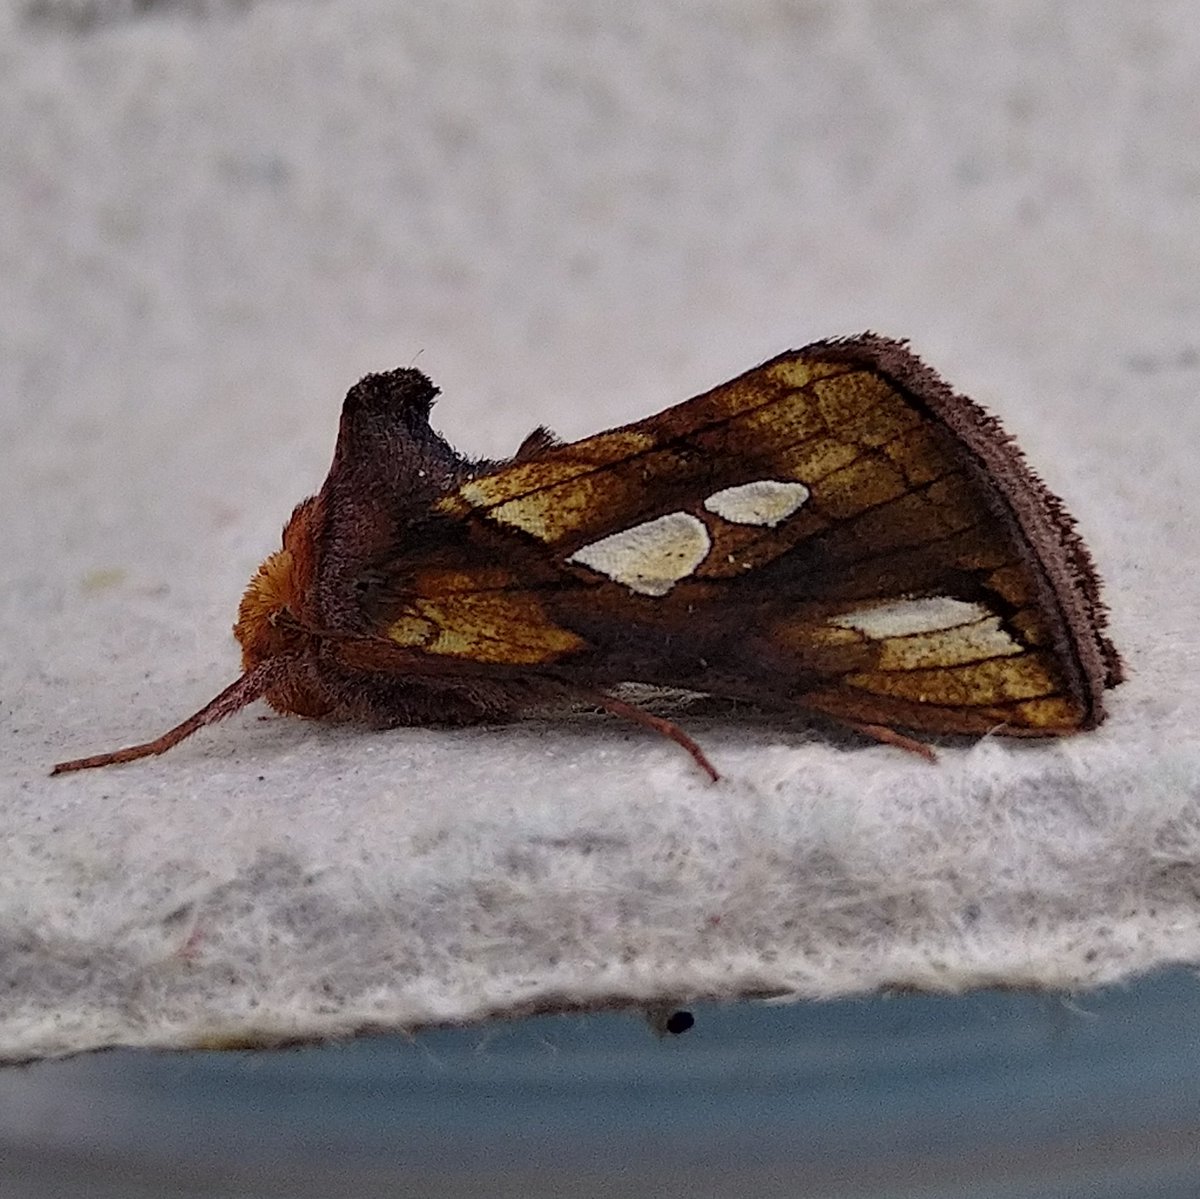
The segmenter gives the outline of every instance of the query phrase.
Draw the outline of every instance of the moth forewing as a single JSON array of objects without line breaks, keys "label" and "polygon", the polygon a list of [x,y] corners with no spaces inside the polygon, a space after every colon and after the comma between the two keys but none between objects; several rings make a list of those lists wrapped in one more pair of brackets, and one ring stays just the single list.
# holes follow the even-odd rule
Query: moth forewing
[{"label": "moth forewing", "polygon": [[[587,699],[677,740],[715,778],[716,771],[683,730],[610,694],[618,683],[647,683],[751,700],[770,708],[821,713],[890,743],[929,753],[901,732],[1058,735],[1094,726],[1103,718],[1103,692],[1122,677],[1091,559],[1060,501],[1046,489],[993,418],[951,390],[900,343],[865,334],[788,352],[707,393],[641,421],[566,445],[535,429],[510,463],[471,463],[448,446],[427,423],[436,388],[416,370],[366,376],[347,396],[331,473],[319,495],[297,507],[279,551],[251,581],[236,629],[250,685],[237,689],[238,701],[261,692],[279,711],[380,725],[455,724],[511,718],[565,699]],[[60,766],[69,770],[154,753],[237,706],[224,699],[154,743]]]},{"label": "moth forewing", "polygon": [[577,678],[672,683],[930,732],[1061,734],[1098,723],[1115,653],[1103,632],[1105,619],[1089,558],[1061,505],[1035,477],[997,423],[970,401],[955,395],[898,343],[864,336],[786,354],[713,391],[644,421],[553,451],[535,467],[498,471],[465,486],[452,503],[484,524],[517,530],[554,548],[570,548],[563,562],[575,574],[545,596],[546,612],[588,642],[566,665]]}]

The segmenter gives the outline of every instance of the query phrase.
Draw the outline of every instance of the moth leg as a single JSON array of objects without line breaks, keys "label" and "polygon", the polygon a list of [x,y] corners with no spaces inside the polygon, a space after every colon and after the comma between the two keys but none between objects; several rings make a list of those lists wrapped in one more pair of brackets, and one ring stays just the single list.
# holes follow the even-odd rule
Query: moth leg
[{"label": "moth leg", "polygon": [[647,712],[627,702],[602,692],[587,692],[585,697],[614,715],[622,717],[652,730],[678,744],[690,754],[700,768],[716,783],[721,777],[698,744],[678,726],[670,721]]},{"label": "moth leg", "polygon": [[887,726],[876,724],[858,722],[839,717],[833,717],[842,725],[860,734],[882,743],[913,753],[932,763],[937,761],[937,755],[931,746],[914,738],[908,737]]}]

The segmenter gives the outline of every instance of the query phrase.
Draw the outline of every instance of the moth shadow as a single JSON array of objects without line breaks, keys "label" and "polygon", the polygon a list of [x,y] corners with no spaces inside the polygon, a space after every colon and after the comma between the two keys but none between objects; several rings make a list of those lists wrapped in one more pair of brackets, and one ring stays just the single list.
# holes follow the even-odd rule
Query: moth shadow
[{"label": "moth shadow", "polygon": [[[615,691],[622,699],[649,714],[677,725],[700,744],[721,742],[759,748],[777,747],[828,746],[846,752],[880,748],[882,741],[826,715],[796,707],[787,709],[759,706],[753,701],[627,684]],[[1035,753],[1058,739],[997,733],[983,735],[910,733],[913,742],[935,751],[967,750],[986,740],[1002,740],[1010,754]],[[596,707],[582,706],[541,718],[547,729],[568,724],[576,731],[603,734],[628,723]]]},{"label": "moth shadow", "polygon": [[[880,741],[819,713],[797,708],[785,710],[757,705],[753,701],[627,684],[616,691],[620,698],[652,716],[672,722],[701,744],[722,742],[752,748],[826,746],[845,751],[879,748]],[[554,714],[540,714],[536,720],[548,729],[568,725],[575,732],[606,736],[623,727],[649,737],[653,734],[596,707],[582,705]],[[972,744],[975,739],[940,736],[928,742],[934,747]]]}]

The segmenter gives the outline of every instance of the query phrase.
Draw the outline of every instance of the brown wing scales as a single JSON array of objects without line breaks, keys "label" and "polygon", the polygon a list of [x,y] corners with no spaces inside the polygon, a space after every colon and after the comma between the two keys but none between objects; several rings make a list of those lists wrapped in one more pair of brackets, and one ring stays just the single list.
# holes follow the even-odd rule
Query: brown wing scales
[{"label": "brown wing scales", "polygon": [[[437,503],[436,510],[471,523],[502,559],[513,530],[532,539],[560,561],[558,580],[533,594],[514,578],[511,591],[421,602],[421,624],[392,628],[397,641],[418,635],[426,652],[472,656],[482,662],[568,664],[574,678],[600,685],[620,680],[682,685],[813,707],[850,720],[939,731],[1063,732],[1098,720],[1101,684],[1081,662],[1091,653],[1111,654],[1096,608],[1083,631],[1066,611],[1091,595],[1068,521],[991,423],[892,343],[864,340],[800,350],[648,420],[564,446],[538,446],[538,456],[471,480]],[[671,514],[684,513],[703,524],[710,548],[694,572],[655,596],[642,593],[617,571],[564,561],[581,548]],[[809,497],[793,514],[771,527],[724,518],[704,505],[715,492],[764,480],[805,485]],[[890,602],[927,618],[941,599],[976,606],[974,620],[912,632],[890,632],[885,619],[842,628],[840,618]],[[1047,520],[1062,520],[1057,541],[1048,537],[986,468],[989,437]]]}]

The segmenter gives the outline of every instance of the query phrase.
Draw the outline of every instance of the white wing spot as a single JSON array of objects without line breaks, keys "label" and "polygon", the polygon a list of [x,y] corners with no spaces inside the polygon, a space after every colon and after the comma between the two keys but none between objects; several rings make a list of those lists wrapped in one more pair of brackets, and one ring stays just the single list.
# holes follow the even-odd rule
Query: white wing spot
[{"label": "white wing spot", "polygon": [[943,596],[933,596],[903,600],[858,609],[832,617],[828,622],[839,627],[856,630],[874,639],[900,637],[945,630],[977,622],[992,614],[980,604],[963,601]]},{"label": "white wing spot", "polygon": [[758,480],[717,491],[704,501],[704,508],[731,523],[774,527],[797,511],[811,496],[810,490],[802,483],[771,480]]},{"label": "white wing spot", "polygon": [[691,575],[707,555],[711,542],[703,522],[688,513],[674,512],[616,533],[582,547],[566,560],[587,566],[641,595],[663,596],[680,580]]}]

